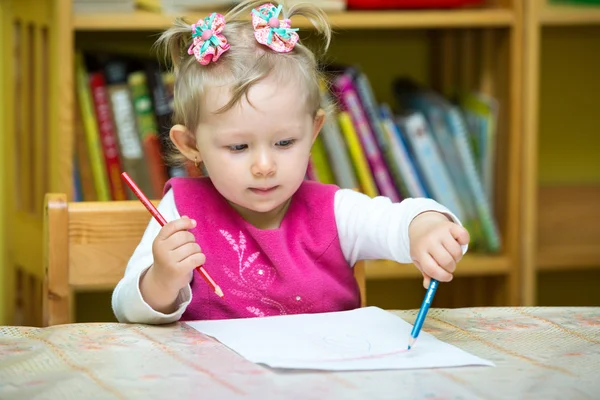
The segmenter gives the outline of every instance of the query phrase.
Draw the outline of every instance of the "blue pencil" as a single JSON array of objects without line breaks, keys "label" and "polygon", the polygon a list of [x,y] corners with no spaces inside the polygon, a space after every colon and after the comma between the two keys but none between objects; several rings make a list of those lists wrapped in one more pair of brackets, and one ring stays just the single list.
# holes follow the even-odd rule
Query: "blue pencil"
[{"label": "blue pencil", "polygon": [[431,278],[430,284],[427,290],[426,294],[416,319],[409,340],[408,349],[410,350],[414,344],[419,334],[431,304],[437,288],[440,283],[436,280]]}]

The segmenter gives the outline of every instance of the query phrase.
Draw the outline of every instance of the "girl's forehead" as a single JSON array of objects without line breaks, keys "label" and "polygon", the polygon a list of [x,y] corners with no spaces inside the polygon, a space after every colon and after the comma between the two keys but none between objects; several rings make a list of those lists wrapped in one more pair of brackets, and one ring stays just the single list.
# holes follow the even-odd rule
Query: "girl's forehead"
[{"label": "girl's forehead", "polygon": [[291,81],[283,82],[268,77],[253,85],[243,97],[231,108],[221,113],[216,112],[229,103],[233,95],[232,87],[213,87],[205,90],[202,110],[203,118],[212,124],[229,123],[236,120],[242,123],[246,120],[258,119],[274,120],[304,118],[309,112],[306,102],[306,93],[300,86]]}]

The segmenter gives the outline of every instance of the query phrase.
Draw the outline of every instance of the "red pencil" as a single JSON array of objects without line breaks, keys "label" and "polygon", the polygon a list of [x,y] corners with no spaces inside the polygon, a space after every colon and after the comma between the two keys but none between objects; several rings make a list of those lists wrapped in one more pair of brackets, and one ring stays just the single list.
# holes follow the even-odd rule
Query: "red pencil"
[{"label": "red pencil", "polygon": [[[129,176],[125,171],[121,175],[122,177],[134,193],[144,205],[161,226],[164,226],[167,222],[157,209],[143,193],[135,183]],[[214,291],[219,297],[223,298],[224,294],[223,292],[210,276],[206,270],[202,266],[198,266],[196,269],[204,279],[207,283]]]}]

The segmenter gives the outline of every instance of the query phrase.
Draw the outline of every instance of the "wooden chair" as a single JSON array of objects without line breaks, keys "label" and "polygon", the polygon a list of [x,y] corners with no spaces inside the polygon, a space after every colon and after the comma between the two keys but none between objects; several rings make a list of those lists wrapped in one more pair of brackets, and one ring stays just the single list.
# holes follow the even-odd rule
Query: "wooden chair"
[{"label": "wooden chair", "polygon": [[[149,221],[150,214],[139,201],[85,202],[67,202],[66,194],[47,194],[45,200],[44,227],[44,264],[45,274],[43,294],[43,325],[48,326],[73,322],[73,293],[77,291],[112,290],[123,276],[126,265],[141,237]],[[361,296],[361,306],[366,305],[366,287],[364,267],[363,263],[358,263],[354,268],[354,274],[359,285]]]}]

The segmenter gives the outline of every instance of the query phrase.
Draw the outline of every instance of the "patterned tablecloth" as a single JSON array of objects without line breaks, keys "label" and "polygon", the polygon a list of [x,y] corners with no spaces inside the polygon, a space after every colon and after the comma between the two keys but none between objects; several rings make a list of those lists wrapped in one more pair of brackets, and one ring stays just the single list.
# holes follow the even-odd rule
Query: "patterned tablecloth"
[{"label": "patterned tablecloth", "polygon": [[[90,399],[94,398],[189,399],[504,399],[600,399],[600,308],[470,308],[470,309],[431,309],[423,329],[447,342],[494,362],[497,367],[473,367],[425,370],[350,372],[284,371],[271,369],[250,363],[216,341],[201,334],[182,323],[165,326],[110,324],[74,324],[48,328],[0,327],[0,399]],[[394,312],[410,323],[414,322],[416,310]]]}]

